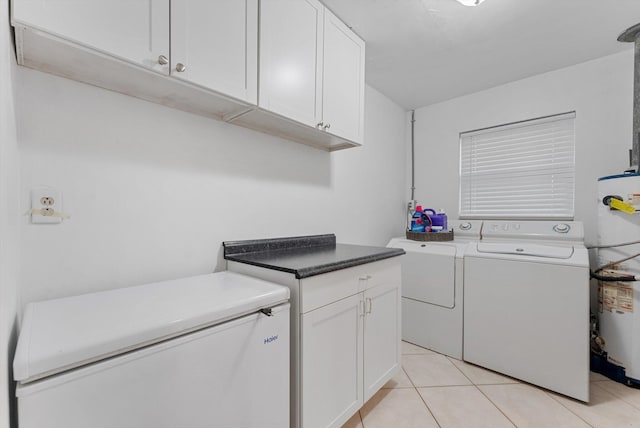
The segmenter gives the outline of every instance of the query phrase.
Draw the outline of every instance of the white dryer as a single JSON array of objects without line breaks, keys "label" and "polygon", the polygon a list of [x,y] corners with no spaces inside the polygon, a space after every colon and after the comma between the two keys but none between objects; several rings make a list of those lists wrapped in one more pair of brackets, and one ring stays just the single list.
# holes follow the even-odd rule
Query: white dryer
[{"label": "white dryer", "polygon": [[392,239],[387,246],[404,249],[407,253],[402,258],[402,338],[406,341],[458,359],[462,359],[463,343],[463,264],[465,251],[470,242],[479,241],[482,221],[461,221],[457,220],[449,222],[454,234],[454,241],[440,242],[428,241],[424,242],[398,238]]},{"label": "white dryer", "polygon": [[584,233],[581,222],[524,221],[516,222],[500,221],[485,221],[481,241],[468,247],[464,265],[465,284],[464,307],[464,360],[586,402],[589,400],[589,265],[588,254],[583,242]]}]

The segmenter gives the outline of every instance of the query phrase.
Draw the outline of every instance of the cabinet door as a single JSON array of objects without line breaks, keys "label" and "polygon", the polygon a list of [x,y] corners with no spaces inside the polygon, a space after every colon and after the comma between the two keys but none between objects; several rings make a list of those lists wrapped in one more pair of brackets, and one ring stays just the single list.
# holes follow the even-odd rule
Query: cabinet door
[{"label": "cabinet door", "polygon": [[322,51],[324,7],[317,0],[262,0],[260,16],[260,75],[259,106],[265,109],[314,127],[321,121],[322,95]]},{"label": "cabinet door", "polygon": [[13,22],[28,24],[52,34],[105,53],[113,55],[167,75],[170,67],[159,60],[160,55],[169,58],[169,0],[121,0],[115,1],[93,0],[13,0]]},{"label": "cabinet door", "polygon": [[330,11],[325,11],[324,30],[324,59],[323,94],[323,122],[328,132],[361,144],[363,140],[364,124],[364,79],[365,57],[365,43],[334,15]]},{"label": "cabinet door", "polygon": [[363,315],[362,300],[362,293],[355,295],[315,310],[301,316],[302,414],[302,426],[307,428],[339,426],[347,420],[363,405],[362,388],[362,319]]},{"label": "cabinet door", "polygon": [[258,0],[171,0],[171,75],[239,99],[257,104],[257,58]]},{"label": "cabinet door", "polygon": [[399,371],[400,367],[401,343],[400,295],[399,278],[397,283],[389,283],[366,290],[364,296],[365,321],[364,326],[364,398],[365,402]]}]

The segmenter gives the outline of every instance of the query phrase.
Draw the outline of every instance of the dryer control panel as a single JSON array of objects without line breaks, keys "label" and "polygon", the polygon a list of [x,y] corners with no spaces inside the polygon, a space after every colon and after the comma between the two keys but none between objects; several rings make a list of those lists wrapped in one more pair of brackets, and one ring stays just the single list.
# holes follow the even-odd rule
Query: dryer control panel
[{"label": "dryer control panel", "polygon": [[479,240],[482,227],[482,221],[476,220],[465,220],[455,219],[449,221],[449,227],[454,233],[454,239],[458,239]]},{"label": "dryer control panel", "polygon": [[500,240],[507,239],[530,240],[541,240],[565,242],[583,242],[584,238],[584,231],[582,222],[572,221],[546,221],[536,220],[506,221],[499,220],[495,221],[485,221],[482,230],[482,239],[495,239]]}]

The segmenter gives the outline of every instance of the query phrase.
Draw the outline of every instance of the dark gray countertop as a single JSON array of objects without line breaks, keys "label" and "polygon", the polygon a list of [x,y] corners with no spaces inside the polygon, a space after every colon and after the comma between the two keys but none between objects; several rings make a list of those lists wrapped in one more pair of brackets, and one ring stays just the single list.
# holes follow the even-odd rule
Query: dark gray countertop
[{"label": "dark gray countertop", "polygon": [[224,259],[294,274],[299,279],[401,255],[405,253],[403,249],[342,244],[337,244],[334,234],[295,237],[223,242]]}]

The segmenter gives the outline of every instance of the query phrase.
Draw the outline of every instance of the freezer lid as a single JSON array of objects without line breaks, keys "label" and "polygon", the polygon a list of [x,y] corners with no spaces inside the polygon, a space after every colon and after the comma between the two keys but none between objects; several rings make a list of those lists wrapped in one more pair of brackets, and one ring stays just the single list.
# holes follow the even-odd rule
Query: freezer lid
[{"label": "freezer lid", "polygon": [[477,247],[478,253],[482,253],[503,254],[521,256],[531,256],[561,259],[570,259],[574,252],[573,246],[563,247],[537,244],[529,242],[525,242],[487,243],[478,242]]},{"label": "freezer lid", "polygon": [[14,360],[14,379],[21,382],[28,382],[157,342],[208,326],[213,325],[287,301],[289,297],[289,288],[231,272],[221,272],[53,300],[27,304]]}]

